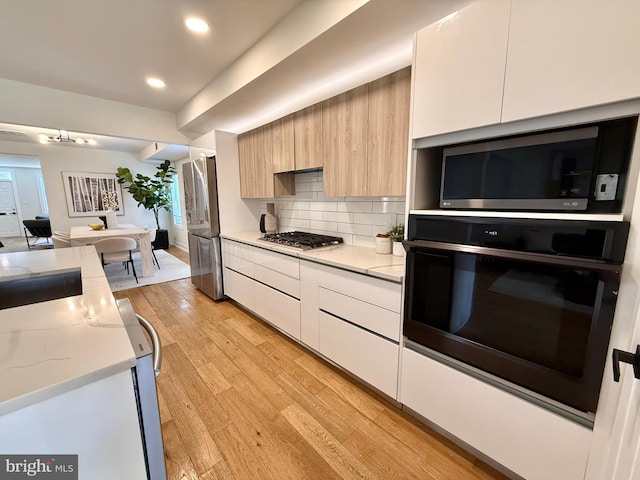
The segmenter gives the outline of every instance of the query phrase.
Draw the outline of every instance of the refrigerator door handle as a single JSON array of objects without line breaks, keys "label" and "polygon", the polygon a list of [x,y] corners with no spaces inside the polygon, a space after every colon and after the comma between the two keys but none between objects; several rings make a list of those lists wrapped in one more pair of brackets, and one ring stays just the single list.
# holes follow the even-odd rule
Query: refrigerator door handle
[{"label": "refrigerator door handle", "polygon": [[156,378],[160,373],[161,369],[162,357],[162,347],[160,338],[154,326],[146,319],[140,315],[136,313],[136,317],[141,325],[148,333],[151,338],[153,351],[153,365],[154,371]]}]

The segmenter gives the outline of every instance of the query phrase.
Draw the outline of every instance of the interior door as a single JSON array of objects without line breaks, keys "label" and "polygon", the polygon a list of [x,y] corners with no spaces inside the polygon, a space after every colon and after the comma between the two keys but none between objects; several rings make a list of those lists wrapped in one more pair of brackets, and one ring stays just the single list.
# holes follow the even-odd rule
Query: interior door
[{"label": "interior door", "polygon": [[19,226],[15,199],[12,182],[9,180],[0,180],[0,237],[9,237],[20,236],[20,230]]}]

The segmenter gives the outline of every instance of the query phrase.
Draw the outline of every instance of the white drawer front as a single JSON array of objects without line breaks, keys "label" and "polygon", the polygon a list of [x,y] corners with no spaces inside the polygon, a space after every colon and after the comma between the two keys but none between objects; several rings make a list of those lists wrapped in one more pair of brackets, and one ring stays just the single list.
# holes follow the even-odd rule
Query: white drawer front
[{"label": "white drawer front", "polygon": [[249,245],[231,240],[227,239],[222,239],[222,252],[250,261],[252,261],[253,253],[252,247]]},{"label": "white drawer front", "polygon": [[273,252],[263,249],[257,247],[253,247],[253,262],[256,264],[296,279],[300,279],[299,263],[299,259],[282,254]]},{"label": "white drawer front", "polygon": [[282,293],[259,283],[254,282],[256,299],[253,311],[277,327],[283,330],[296,339],[300,339],[300,302]]},{"label": "white drawer front", "polygon": [[319,287],[319,308],[335,315],[379,334],[396,342],[399,342],[400,336],[400,314],[353,298],[322,287]]},{"label": "white drawer front", "polygon": [[571,421],[413,351],[403,348],[400,401],[408,407],[519,475],[528,479],[582,479],[585,471],[592,431]]},{"label": "white drawer front", "polygon": [[257,264],[251,264],[253,267],[253,278],[274,288],[274,289],[279,290],[298,299],[300,298],[300,280],[280,273]]},{"label": "white drawer front", "polygon": [[391,397],[396,398],[397,390],[399,351],[399,346],[387,340],[354,326],[328,314],[320,311],[319,351],[324,355],[339,365]]},{"label": "white drawer front", "polygon": [[228,268],[225,268],[223,273],[224,293],[231,298],[250,310],[254,310],[255,300],[255,289],[254,291],[255,282],[251,279],[239,274]]},{"label": "white drawer front", "polygon": [[401,312],[401,292],[402,288],[401,284],[392,282],[323,265],[315,264],[312,268],[318,272],[318,281],[319,285],[335,291],[340,292],[350,297],[399,313]]},{"label": "white drawer front", "polygon": [[237,256],[227,253],[223,253],[223,262],[224,266],[235,271],[254,278],[254,264],[247,260]]}]

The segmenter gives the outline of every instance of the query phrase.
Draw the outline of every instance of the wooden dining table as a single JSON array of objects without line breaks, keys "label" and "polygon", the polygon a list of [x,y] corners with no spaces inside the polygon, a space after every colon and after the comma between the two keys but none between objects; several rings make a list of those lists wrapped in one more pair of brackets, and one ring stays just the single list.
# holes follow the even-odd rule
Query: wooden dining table
[{"label": "wooden dining table", "polygon": [[101,239],[117,237],[127,237],[136,239],[139,243],[139,248],[141,256],[142,268],[142,277],[149,277],[154,276],[154,271],[150,235],[150,230],[130,224],[121,224],[114,228],[99,230],[94,230],[87,226],[73,226],[70,230],[70,240],[71,246],[80,246],[91,245]]}]

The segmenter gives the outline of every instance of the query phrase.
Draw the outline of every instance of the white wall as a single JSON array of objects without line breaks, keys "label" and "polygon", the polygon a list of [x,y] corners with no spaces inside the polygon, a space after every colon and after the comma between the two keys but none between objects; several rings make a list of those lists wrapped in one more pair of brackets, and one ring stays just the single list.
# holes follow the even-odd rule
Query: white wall
[{"label": "white wall", "polygon": [[[62,172],[68,171],[75,172],[115,173],[118,167],[129,167],[133,173],[152,175],[156,172],[156,164],[143,163],[136,160],[135,155],[128,153],[50,144],[44,145],[0,141],[0,152],[11,154],[18,154],[36,156],[40,159],[41,166],[49,207],[49,212],[53,230],[68,231],[71,226],[82,225],[98,221],[97,217],[69,217],[63,183]],[[155,226],[153,213],[138,206],[129,193],[123,190],[124,206],[124,215],[117,217],[119,223],[128,223],[136,225]],[[161,227],[171,230],[170,223],[170,214],[163,210],[160,214]]]}]

